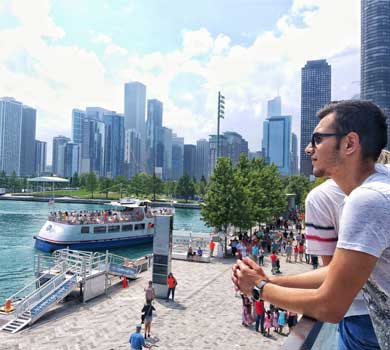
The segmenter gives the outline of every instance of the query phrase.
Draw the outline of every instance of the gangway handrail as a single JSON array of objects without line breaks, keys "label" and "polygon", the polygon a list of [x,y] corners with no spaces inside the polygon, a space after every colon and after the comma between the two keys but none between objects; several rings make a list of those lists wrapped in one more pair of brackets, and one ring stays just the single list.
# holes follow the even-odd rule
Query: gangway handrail
[{"label": "gangway handrail", "polygon": [[22,301],[16,305],[16,316],[18,317],[26,311],[28,311],[32,307],[39,302],[45,297],[56,287],[61,284],[66,279],[65,275],[70,272],[73,273],[72,269],[69,269],[64,271],[64,272],[53,278],[36,290],[29,295]]},{"label": "gangway handrail", "polygon": [[[38,289],[45,285],[46,285],[47,281],[42,285],[41,286],[41,281],[44,277],[49,276],[51,275],[50,270],[50,268],[46,273],[42,275],[35,279],[20,290],[15,293],[8,298],[6,299],[10,299],[13,302],[17,300],[17,296],[29,288],[33,285],[35,285],[35,290],[26,296],[22,298],[27,298],[34,293]],[[58,269],[62,270],[63,265],[60,262],[52,267],[53,270]],[[37,284],[40,287],[36,288]]]}]

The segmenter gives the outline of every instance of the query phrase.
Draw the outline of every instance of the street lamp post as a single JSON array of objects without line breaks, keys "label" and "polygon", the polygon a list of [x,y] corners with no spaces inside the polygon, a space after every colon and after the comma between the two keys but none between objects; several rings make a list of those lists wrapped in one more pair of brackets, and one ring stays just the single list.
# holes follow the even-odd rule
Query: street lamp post
[{"label": "street lamp post", "polygon": [[220,119],[223,118],[224,118],[225,110],[225,98],[221,93],[219,90],[218,95],[218,106],[217,125],[217,162],[220,155]]}]

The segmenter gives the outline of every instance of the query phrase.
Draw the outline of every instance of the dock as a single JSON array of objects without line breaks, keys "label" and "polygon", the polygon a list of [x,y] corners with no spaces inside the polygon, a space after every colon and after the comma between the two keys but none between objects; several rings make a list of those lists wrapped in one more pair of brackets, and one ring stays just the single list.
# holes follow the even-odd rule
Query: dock
[{"label": "dock", "polygon": [[[235,260],[212,258],[209,264],[200,264],[187,261],[173,260],[172,270],[178,281],[174,301],[156,300],[155,305],[157,317],[153,320],[150,342],[159,346],[159,350],[200,349],[204,350],[227,349],[280,349],[286,337],[273,332],[272,337],[268,338],[254,331],[254,328],[247,328],[241,325],[241,314],[242,306],[241,297],[236,297],[230,277],[231,267]],[[120,283],[113,285],[108,296],[104,295],[95,298],[84,304],[74,301],[68,302],[49,312],[30,327],[16,334],[0,333],[0,350],[14,350],[91,349],[111,350],[129,349],[128,338],[140,321],[141,310],[144,303],[144,289],[151,278],[151,269],[139,275],[138,279],[129,282],[129,288],[123,289]],[[282,257],[281,270],[285,273],[297,273],[310,270],[311,266],[304,263],[286,264]],[[271,263],[267,257],[265,269],[270,274]]]}]

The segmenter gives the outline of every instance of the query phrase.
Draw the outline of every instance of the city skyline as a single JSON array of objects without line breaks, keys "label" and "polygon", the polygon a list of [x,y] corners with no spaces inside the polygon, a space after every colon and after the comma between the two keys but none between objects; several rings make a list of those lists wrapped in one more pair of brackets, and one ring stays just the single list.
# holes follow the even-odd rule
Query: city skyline
[{"label": "city skyline", "polygon": [[[307,60],[325,58],[332,66],[332,99],[349,98],[359,92],[359,52],[360,4],[353,0],[341,2],[336,13],[330,1],[264,1],[260,4],[237,5],[232,2],[224,3],[223,9],[216,4],[210,7],[206,16],[202,10],[204,3],[191,4],[191,16],[180,16],[187,11],[176,0],[165,7],[159,2],[128,5],[82,1],[76,6],[64,1],[46,1],[29,3],[18,1],[4,1],[0,6],[0,18],[5,19],[0,28],[0,38],[5,43],[0,56],[0,78],[7,83],[0,86],[0,96],[12,96],[37,109],[37,139],[48,142],[48,159],[51,159],[51,139],[57,135],[71,136],[69,119],[73,108],[82,109],[86,106],[97,106],[123,113],[123,84],[130,81],[140,81],[148,87],[147,99],[158,99],[164,103],[165,125],[185,139],[185,143],[195,144],[198,139],[207,138],[216,131],[216,99],[218,91],[222,91],[227,99],[226,117],[222,122],[221,131],[231,130],[239,132],[247,141],[252,152],[260,149],[263,122],[266,117],[266,101],[278,95],[285,100],[283,114],[292,115],[292,131],[299,136],[300,100],[299,91],[300,69]],[[157,19],[147,26],[153,13],[169,15],[170,26],[161,25],[168,18]],[[105,26],[95,19],[103,10],[105,15]],[[223,19],[216,25],[212,20],[217,14]],[[327,23],[331,13],[332,27]],[[81,17],[88,9],[88,16]],[[72,11],[72,20],[67,15]],[[113,16],[122,13],[127,16]],[[115,19],[113,26],[108,25]]]}]

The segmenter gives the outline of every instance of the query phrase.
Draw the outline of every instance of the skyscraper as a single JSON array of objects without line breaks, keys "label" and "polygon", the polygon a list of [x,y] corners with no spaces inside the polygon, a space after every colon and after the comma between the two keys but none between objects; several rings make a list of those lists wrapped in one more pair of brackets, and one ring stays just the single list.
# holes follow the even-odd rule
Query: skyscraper
[{"label": "skyscraper", "polygon": [[135,129],[140,135],[141,140],[140,165],[142,171],[146,170],[146,130],[145,119],[146,97],[146,86],[139,82],[130,82],[125,84],[124,103],[124,111],[125,119],[124,123],[125,129]]},{"label": "skyscraper", "polygon": [[61,135],[58,136],[53,138],[52,160],[52,170],[53,174],[63,176],[64,172],[64,154],[65,150],[59,147],[66,145],[70,140],[69,138]]},{"label": "skyscraper", "polygon": [[86,114],[88,118],[93,119],[104,122],[104,115],[107,114],[115,113],[115,111],[108,110],[104,108],[100,107],[86,107]]},{"label": "skyscraper", "polygon": [[80,154],[79,156],[80,148],[80,144],[72,143],[68,143],[59,147],[59,153],[61,153],[63,147],[63,155],[64,161],[63,170],[63,174],[59,174],[65,177],[69,177],[73,176],[75,172],[79,173],[79,168]]},{"label": "skyscraper", "polygon": [[227,156],[228,157],[232,160],[232,164],[235,165],[237,164],[241,155],[242,154],[248,157],[248,144],[246,140],[239,134],[235,132],[232,132],[228,131],[223,133],[223,134],[226,138]]},{"label": "skyscraper", "polygon": [[176,134],[172,134],[172,168],[171,179],[173,180],[177,180],[183,175],[183,171],[184,149],[184,138],[180,137],[179,136],[178,138]]},{"label": "skyscraper", "polygon": [[0,98],[0,171],[5,171],[6,175],[11,175],[15,171],[17,175],[20,175],[21,136],[22,118],[23,104],[19,102],[12,98],[8,97]]},{"label": "skyscraper", "polygon": [[154,99],[150,99],[152,100],[148,100],[147,107],[147,114],[146,131],[147,137],[146,143],[147,165],[147,170],[149,174],[153,174],[156,161],[156,146],[157,128],[162,127],[163,105],[161,101]]},{"label": "skyscraper", "polygon": [[85,173],[94,172],[98,176],[104,176],[105,143],[105,122],[94,119],[87,117],[89,118],[84,119],[82,130],[81,160],[80,169],[80,173]]},{"label": "skyscraper", "polygon": [[124,116],[120,114],[113,113],[109,114],[104,114],[104,121],[106,126],[105,137],[105,168],[104,175],[111,178],[115,178],[118,176],[123,175],[124,155]]},{"label": "skyscraper", "polygon": [[[210,135],[209,138],[209,161],[208,172],[209,172],[208,176],[211,176],[217,163],[217,135]],[[219,136],[219,156],[222,157],[229,157],[229,152],[228,147],[227,136],[226,137],[225,134]]]},{"label": "skyscraper", "polygon": [[209,175],[209,157],[210,159],[209,142],[205,139],[201,139],[197,141],[196,152],[196,158],[195,175],[198,182],[202,177],[202,175],[206,179],[208,179]]},{"label": "skyscraper", "polygon": [[72,128],[71,133],[73,142],[78,144],[82,144],[83,129],[83,125],[85,118],[86,120],[87,115],[85,111],[77,109],[73,109],[72,112]]},{"label": "skyscraper", "polygon": [[35,143],[35,155],[34,160],[35,158],[35,164],[34,173],[38,176],[45,173],[46,171],[46,161],[47,147],[47,143],[42,141],[36,140]]},{"label": "skyscraper", "polygon": [[271,100],[267,101],[267,117],[276,116],[280,116],[281,114],[281,97],[279,96],[277,96]]},{"label": "skyscraper", "polygon": [[134,129],[125,129],[124,133],[125,137],[124,144],[124,171],[126,178],[130,179],[140,172],[139,166],[140,152],[141,142],[139,133]]},{"label": "skyscraper", "polygon": [[22,112],[21,141],[20,169],[20,176],[30,176],[34,174],[35,160],[35,146],[36,124],[36,109],[24,105]]},{"label": "skyscraper", "polygon": [[321,60],[307,61],[306,65],[302,68],[301,77],[301,132],[300,155],[300,171],[302,175],[308,176],[312,174],[312,167],[310,157],[305,153],[305,149],[309,142],[314,129],[318,123],[316,112],[331,100],[331,66],[323,59]]},{"label": "skyscraper", "polygon": [[156,156],[156,168],[161,168],[162,180],[170,180],[172,175],[172,130],[168,128],[164,127],[158,127],[157,130]]},{"label": "skyscraper", "polygon": [[292,132],[291,137],[291,155],[290,162],[291,160],[290,171],[291,175],[298,175],[298,139],[296,134]]},{"label": "skyscraper", "polygon": [[[390,108],[390,1],[384,0],[362,0],[361,3],[361,99],[372,101],[383,109],[387,117],[387,122],[389,126]],[[388,141],[387,148],[389,148],[390,140],[388,133]],[[387,131],[390,132],[390,127]]]},{"label": "skyscraper", "polygon": [[263,145],[264,157],[269,164],[275,164],[282,175],[290,175],[290,161],[291,129],[291,116],[271,116],[264,121],[263,126]]},{"label": "skyscraper", "polygon": [[183,169],[183,173],[186,174],[192,178],[196,176],[195,172],[196,166],[196,146],[191,144],[185,144],[184,147],[184,152]]}]

